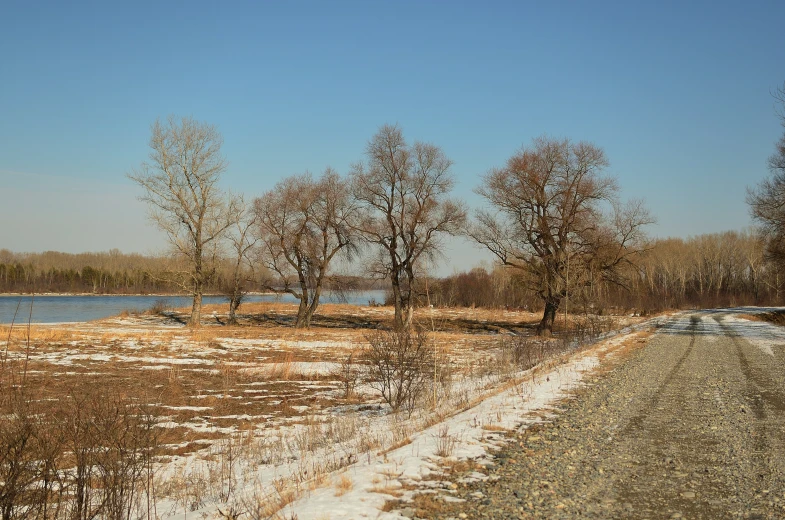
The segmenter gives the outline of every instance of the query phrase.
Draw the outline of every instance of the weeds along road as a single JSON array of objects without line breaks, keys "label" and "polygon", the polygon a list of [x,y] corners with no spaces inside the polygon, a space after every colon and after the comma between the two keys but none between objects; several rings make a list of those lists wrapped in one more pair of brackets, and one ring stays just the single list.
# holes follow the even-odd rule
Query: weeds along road
[{"label": "weeds along road", "polygon": [[458,486],[457,496],[467,501],[445,505],[440,512],[428,512],[429,516],[443,518],[705,518],[785,518],[785,348],[760,335],[768,324],[742,320],[727,311],[703,311],[671,318],[650,340],[605,374],[596,376],[572,399],[562,402],[560,412],[543,423],[517,434],[516,441],[498,453],[487,482]]}]

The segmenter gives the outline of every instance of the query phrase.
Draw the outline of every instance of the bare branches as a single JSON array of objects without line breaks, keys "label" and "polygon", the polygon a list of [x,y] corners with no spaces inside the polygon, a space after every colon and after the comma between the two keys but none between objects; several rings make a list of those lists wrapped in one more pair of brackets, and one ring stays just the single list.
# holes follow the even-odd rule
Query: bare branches
[{"label": "bare branches", "polygon": [[244,198],[241,196],[236,198],[236,211],[232,225],[228,230],[226,238],[232,257],[232,276],[231,285],[228,292],[229,296],[229,324],[237,324],[236,313],[247,291],[247,283],[253,280],[254,264],[253,251],[260,238],[258,234],[259,217],[253,209],[252,205],[246,202]]},{"label": "bare branches", "polygon": [[541,295],[546,305],[539,331],[551,331],[556,310],[576,280],[582,283],[592,278],[580,271],[594,271],[610,279],[617,279],[617,267],[641,251],[646,240],[641,228],[653,220],[640,200],[622,206],[617,199],[618,186],[615,179],[601,175],[608,162],[602,149],[589,143],[540,137],[535,140],[530,148],[524,148],[508,160],[504,168],[491,170],[484,178],[483,184],[476,191],[490,203],[496,212],[480,211],[467,232],[473,239],[493,253],[503,265],[526,271],[534,284],[531,288]]},{"label": "bare branches", "polygon": [[378,277],[390,277],[394,297],[396,327],[408,327],[411,323],[412,289],[421,260],[434,259],[441,250],[440,236],[457,234],[464,224],[466,213],[464,205],[447,197],[455,182],[450,170],[452,163],[439,147],[431,144],[418,142],[409,147],[399,126],[384,125],[369,142],[366,149],[367,164],[359,163],[352,168],[352,192],[364,210],[358,229],[365,241],[378,247],[377,261],[369,270]]},{"label": "bare branches", "polygon": [[222,137],[214,126],[184,117],[179,120],[171,115],[166,122],[156,121],[152,126],[149,145],[151,149],[149,160],[127,176],[145,189],[140,199],[150,204],[150,218],[166,235],[175,254],[187,260],[189,267],[186,284],[194,298],[190,326],[200,326],[201,302],[204,284],[215,272],[213,260],[217,255],[218,241],[237,216],[239,201],[234,197],[227,197],[218,186],[219,178],[226,169],[226,162],[221,153]]},{"label": "bare branches", "polygon": [[356,204],[349,191],[347,182],[329,167],[319,179],[315,180],[308,174],[286,178],[254,202],[254,210],[258,218],[260,235],[263,251],[262,258],[265,266],[278,275],[278,281],[282,287],[267,283],[266,288],[290,293],[301,301],[296,326],[308,328],[312,316],[318,306],[322,288],[332,261],[339,253],[349,259],[357,252],[358,245],[356,227],[359,216]]},{"label": "bare branches", "polygon": [[[785,132],[775,146],[775,153],[769,157],[768,162],[770,177],[763,180],[756,188],[748,188],[746,200],[750,207],[751,215],[767,238],[769,256],[778,261],[785,260]],[[785,127],[785,83],[772,94],[779,106],[776,110],[782,122]]]}]

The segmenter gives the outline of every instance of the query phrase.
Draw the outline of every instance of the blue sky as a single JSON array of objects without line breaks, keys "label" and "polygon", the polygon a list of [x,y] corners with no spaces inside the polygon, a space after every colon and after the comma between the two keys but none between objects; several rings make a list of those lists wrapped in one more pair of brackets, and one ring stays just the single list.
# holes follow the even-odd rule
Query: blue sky
[{"label": "blue sky", "polygon": [[[244,2],[146,2],[44,3],[6,1],[0,4],[0,194],[0,247],[18,251],[159,251],[164,239],[147,220],[139,189],[123,176],[146,158],[150,123],[169,114],[188,115],[216,125],[225,137],[224,152],[230,164],[223,186],[254,197],[283,177],[308,170],[317,173],[329,165],[344,173],[362,156],[365,144],[382,123],[400,123],[408,139],[439,144],[454,162],[458,195],[475,207],[482,202],[471,192],[487,169],[500,165],[522,145],[543,134],[593,142],[605,150],[625,197],[644,198],[659,222],[649,229],[653,236],[685,236],[747,227],[750,222],[744,201],[745,189],[767,176],[766,161],[782,131],[770,92],[785,81],[785,2]],[[468,268],[487,256],[460,241],[452,243],[442,272]]]}]

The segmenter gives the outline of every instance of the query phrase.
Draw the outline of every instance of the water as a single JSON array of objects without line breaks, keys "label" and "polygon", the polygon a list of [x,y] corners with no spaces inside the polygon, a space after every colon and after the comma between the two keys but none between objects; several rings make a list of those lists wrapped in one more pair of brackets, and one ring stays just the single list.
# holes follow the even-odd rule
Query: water
[{"label": "water", "polygon": [[[165,300],[170,307],[189,307],[193,301],[188,296],[83,296],[49,296],[0,296],[0,323],[7,324],[13,321],[17,324],[26,324],[30,316],[30,305],[33,301],[32,323],[49,323],[89,321],[117,315],[125,311],[143,311],[150,308],[159,300]],[[371,291],[354,291],[346,294],[346,303],[357,305],[367,305],[370,299],[381,303],[384,299],[384,291],[379,290]],[[243,302],[298,302],[292,295],[249,295]],[[207,296],[202,299],[204,304],[218,303],[228,305],[226,297],[218,296]],[[320,303],[330,303],[340,301],[327,291],[321,298]],[[14,315],[19,305],[15,321]]]}]

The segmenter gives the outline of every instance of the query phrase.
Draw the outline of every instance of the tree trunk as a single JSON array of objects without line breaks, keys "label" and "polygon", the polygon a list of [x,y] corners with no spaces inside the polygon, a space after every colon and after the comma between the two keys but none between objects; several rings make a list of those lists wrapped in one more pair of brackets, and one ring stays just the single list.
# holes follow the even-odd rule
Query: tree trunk
[{"label": "tree trunk", "polygon": [[241,299],[239,288],[235,288],[230,298],[229,314],[228,323],[231,325],[237,325],[236,311],[240,305]]},{"label": "tree trunk", "polygon": [[299,304],[295,326],[295,328],[309,328],[308,315],[308,290],[306,286],[301,286],[301,296]]},{"label": "tree trunk", "polygon": [[201,313],[204,279],[202,249],[201,229],[199,227],[195,241],[196,249],[195,261],[193,275],[193,299],[191,316],[189,320],[188,325],[193,328],[201,328]]},{"label": "tree trunk", "polygon": [[320,298],[321,292],[321,280],[314,290],[314,295],[312,300],[307,310],[305,320],[305,327],[308,328],[310,327],[311,321],[314,314],[319,305]]},{"label": "tree trunk", "polygon": [[560,302],[560,299],[552,297],[545,300],[545,307],[542,319],[541,320],[536,329],[536,333],[541,336],[546,335],[550,336],[553,332],[553,326]]},{"label": "tree trunk", "polygon": [[393,293],[393,299],[395,311],[394,322],[394,326],[396,330],[400,330],[404,328],[404,322],[402,301],[401,296],[400,281],[398,273],[394,270],[391,276],[391,282]]},{"label": "tree trunk", "polygon": [[199,328],[201,325],[201,323],[202,292],[203,292],[201,284],[200,283],[195,285],[193,297],[193,300],[191,316],[189,320],[188,325],[193,328]]}]

